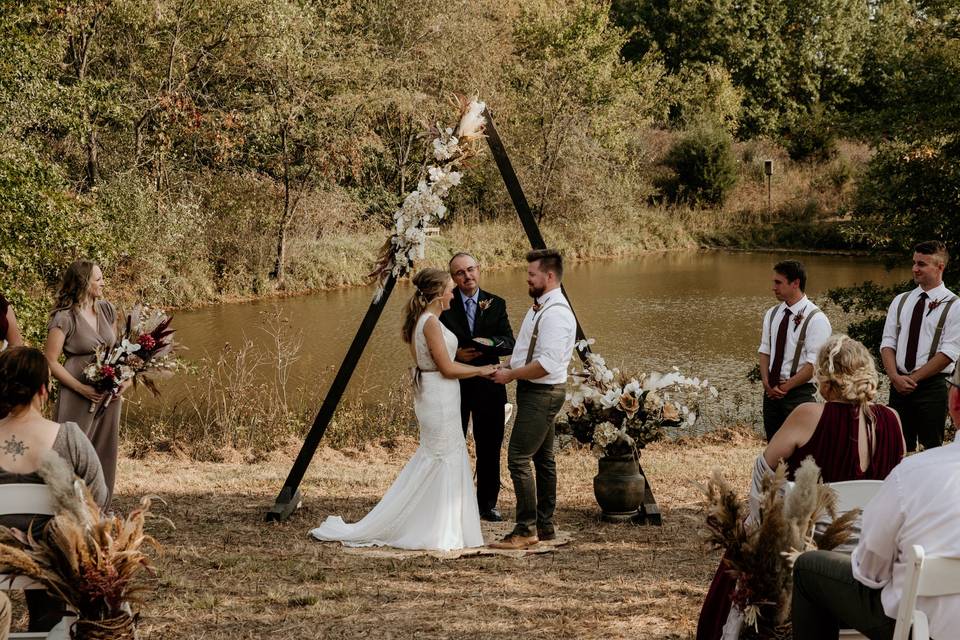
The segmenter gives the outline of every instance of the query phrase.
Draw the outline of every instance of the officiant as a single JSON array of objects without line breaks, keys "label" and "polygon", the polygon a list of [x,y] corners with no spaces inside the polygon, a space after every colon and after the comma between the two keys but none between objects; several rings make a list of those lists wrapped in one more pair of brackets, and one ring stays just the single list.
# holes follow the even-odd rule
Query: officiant
[{"label": "officiant", "polygon": [[[480,288],[480,268],[476,259],[468,253],[462,252],[453,256],[449,263],[449,271],[457,287],[448,310],[441,314],[440,321],[458,337],[456,360],[475,366],[498,364],[501,356],[510,356],[514,346],[514,335],[508,319],[505,300]],[[461,418],[465,437],[472,418],[476,454],[477,496],[481,519],[496,522],[503,520],[497,506],[500,483],[500,466],[501,450],[504,437],[505,407],[507,399],[505,386],[481,377],[461,379]]]}]

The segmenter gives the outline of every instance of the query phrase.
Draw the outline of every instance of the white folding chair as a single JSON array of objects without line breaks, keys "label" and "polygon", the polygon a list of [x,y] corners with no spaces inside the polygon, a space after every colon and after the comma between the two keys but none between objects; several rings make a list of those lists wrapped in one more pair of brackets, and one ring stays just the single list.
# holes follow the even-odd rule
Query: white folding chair
[{"label": "white folding chair", "polygon": [[[46,484],[0,484],[0,516],[19,515],[51,516],[55,514],[51,492]],[[8,636],[13,640],[67,640],[69,624],[73,617],[64,617],[50,632],[24,632],[12,633]],[[0,591],[44,589],[41,584],[28,577],[0,573]]]},{"label": "white folding chair", "polygon": [[925,614],[916,608],[917,597],[935,597],[960,594],[960,558],[926,556],[923,547],[919,545],[913,545],[908,551],[903,595],[899,606],[893,640],[908,640],[913,629],[912,640],[929,640],[929,622]]},{"label": "white folding chair", "polygon": [[[884,482],[877,480],[852,480],[828,483],[828,486],[836,492],[838,500],[837,509],[839,515],[857,508],[863,508],[875,495]],[[859,632],[853,629],[841,629],[838,636],[844,640],[867,640]],[[794,483],[788,483],[790,490]]]},{"label": "white folding chair", "polygon": [[836,492],[838,500],[838,512],[842,514],[856,508],[864,508],[876,494],[884,482],[880,480],[852,480],[831,483],[827,485]]}]

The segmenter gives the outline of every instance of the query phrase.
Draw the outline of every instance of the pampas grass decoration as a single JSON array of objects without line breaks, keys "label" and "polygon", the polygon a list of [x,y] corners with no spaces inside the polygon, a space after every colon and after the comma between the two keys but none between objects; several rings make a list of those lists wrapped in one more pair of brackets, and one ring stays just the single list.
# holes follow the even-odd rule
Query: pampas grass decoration
[{"label": "pampas grass decoration", "polygon": [[[733,598],[734,605],[744,614],[745,636],[765,638],[790,638],[789,622],[792,593],[792,567],[794,559],[803,551],[820,548],[831,549],[849,539],[858,515],[857,510],[836,518],[836,493],[820,481],[820,470],[811,458],[806,458],[795,475],[794,487],[785,498],[786,465],[781,462],[774,474],[765,476],[762,481],[759,518],[755,526],[748,529],[742,525],[748,510],[747,501],[739,498],[718,470],[714,471],[705,488],[706,542],[716,548],[725,548],[730,572],[738,581]],[[814,535],[815,524],[828,516],[834,519],[817,542]]]},{"label": "pampas grass decoration", "polygon": [[47,524],[41,535],[35,537],[31,530],[26,533],[0,526],[0,572],[26,575],[36,580],[78,614],[81,621],[100,621],[131,617],[130,604],[140,604],[147,590],[143,576],[154,573],[150,559],[143,551],[148,546],[161,550],[155,540],[144,532],[145,519],[150,516],[151,498],[143,498],[139,507],[125,517],[103,514],[83,482],[76,479],[68,463],[53,452],[43,458],[39,472],[51,490],[57,513]]}]

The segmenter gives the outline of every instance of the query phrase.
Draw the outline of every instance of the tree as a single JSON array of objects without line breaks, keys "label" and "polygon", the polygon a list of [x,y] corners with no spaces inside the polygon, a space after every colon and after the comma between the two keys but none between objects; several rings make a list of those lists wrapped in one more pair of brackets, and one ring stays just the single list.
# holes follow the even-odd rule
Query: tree
[{"label": "tree", "polygon": [[620,52],[626,41],[626,33],[609,23],[609,3],[581,0],[575,3],[547,2],[522,11],[513,33],[516,57],[510,72],[511,87],[517,97],[529,105],[516,115],[518,127],[530,133],[519,135],[532,142],[523,152],[532,175],[533,207],[540,221],[549,211],[558,173],[578,137],[591,136],[601,144],[617,144],[622,132],[649,120],[655,108],[660,75],[657,60],[645,60],[636,65],[622,61]]}]

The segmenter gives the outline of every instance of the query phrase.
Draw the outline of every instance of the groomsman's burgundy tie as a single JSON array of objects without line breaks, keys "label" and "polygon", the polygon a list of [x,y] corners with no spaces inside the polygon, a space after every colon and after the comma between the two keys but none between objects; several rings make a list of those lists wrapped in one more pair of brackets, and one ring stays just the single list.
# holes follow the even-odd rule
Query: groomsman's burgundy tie
[{"label": "groomsman's burgundy tie", "polygon": [[792,311],[788,308],[784,310],[783,317],[779,326],[773,362],[770,370],[768,379],[771,387],[776,387],[780,382],[780,375],[783,362],[787,334],[788,332],[789,317]]},{"label": "groomsman's burgundy tie", "polygon": [[922,292],[917,302],[914,307],[911,319],[905,357],[904,366],[907,374],[912,373],[916,365],[916,359],[917,355],[920,331],[922,324],[923,313],[925,306],[925,302],[928,296],[926,292]]}]

